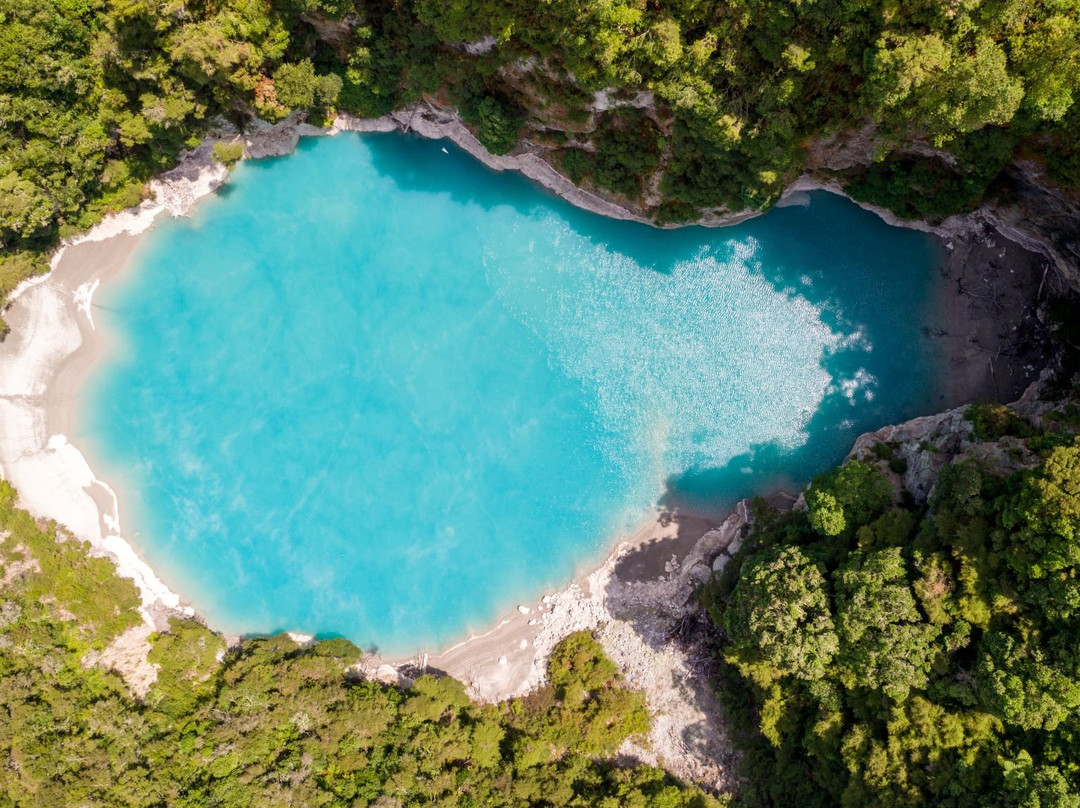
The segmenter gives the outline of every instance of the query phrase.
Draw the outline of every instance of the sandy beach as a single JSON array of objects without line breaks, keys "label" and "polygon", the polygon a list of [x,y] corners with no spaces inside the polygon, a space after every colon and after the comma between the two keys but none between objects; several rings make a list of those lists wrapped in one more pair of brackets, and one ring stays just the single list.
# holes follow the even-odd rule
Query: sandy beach
[{"label": "sandy beach", "polygon": [[113,487],[96,476],[80,450],[68,440],[86,373],[109,347],[94,323],[93,295],[100,285],[127,269],[141,237],[161,214],[184,216],[198,200],[214,191],[224,182],[228,170],[210,160],[211,145],[206,143],[176,168],[149,183],[147,198],[141,205],[114,214],[86,233],[69,240],[52,256],[50,273],[26,281],[11,293],[5,314],[12,331],[0,345],[0,470],[19,492],[21,505],[38,517],[55,520],[90,545],[93,553],[113,558],[121,575],[133,579],[139,590],[146,624],[164,629],[170,614],[194,614],[142,559],[123,535],[120,502]]},{"label": "sandy beach", "polygon": [[122,575],[132,578],[140,590],[144,615],[150,623],[159,623],[167,613],[182,609],[180,600],[139,557],[122,535],[120,503],[112,487],[97,478],[78,448],[67,439],[81,404],[81,391],[87,372],[109,349],[93,323],[92,291],[127,268],[141,236],[122,231],[104,240],[89,240],[62,250],[48,276],[21,289],[6,313],[12,332],[0,346],[0,465],[6,478],[19,490],[21,504],[36,515],[57,520],[78,537],[89,542],[93,552],[113,557]]},{"label": "sandy beach", "polygon": [[[556,642],[571,631],[593,629],[631,684],[644,688],[656,718],[648,748],[627,748],[625,755],[665,764],[677,774],[721,789],[731,752],[719,722],[717,701],[693,654],[672,639],[671,627],[694,617],[690,595],[738,545],[750,518],[744,503],[729,516],[658,513],[631,536],[613,537],[614,548],[602,563],[584,568],[566,588],[517,607],[489,629],[440,650],[410,659],[368,658],[362,665],[368,676],[401,683],[423,671],[444,671],[463,681],[476,698],[492,701],[524,694],[543,681],[547,656]],[[112,486],[96,477],[80,450],[68,440],[80,407],[83,379],[110,347],[94,323],[94,292],[128,268],[143,234],[160,214],[181,215],[226,180],[227,171],[210,159],[211,140],[187,157],[182,165],[152,183],[147,203],[116,215],[58,251],[49,274],[26,282],[14,293],[6,315],[12,332],[0,346],[0,470],[19,491],[22,505],[39,517],[56,519],[100,554],[113,558],[121,572],[139,586],[147,627],[166,628],[169,615],[194,613],[140,557],[123,535],[122,506]],[[1032,328],[1033,306],[1046,291],[1040,278],[1044,260],[994,232],[980,230],[942,240],[946,253],[934,322],[927,326],[945,341],[950,381],[942,409],[978,398],[1011,399],[1041,367],[1037,356],[1018,353],[1020,328]],[[372,121],[342,118],[329,131],[293,123],[260,129],[245,139],[249,156],[288,154],[300,136],[405,128],[400,114]],[[609,216],[608,202],[577,190],[538,157],[495,158],[485,152],[476,157],[498,170],[519,170],[575,204]],[[422,119],[413,127],[426,137],[448,136],[471,153],[482,148],[459,122],[441,129]],[[822,187],[806,182],[792,193]]]}]

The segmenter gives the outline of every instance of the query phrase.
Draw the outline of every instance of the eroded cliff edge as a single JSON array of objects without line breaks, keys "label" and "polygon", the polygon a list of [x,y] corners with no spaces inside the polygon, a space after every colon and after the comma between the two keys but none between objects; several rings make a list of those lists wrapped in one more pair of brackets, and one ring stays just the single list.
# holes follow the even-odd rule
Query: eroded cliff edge
[{"label": "eroded cliff edge", "polygon": [[[972,211],[940,220],[904,219],[882,207],[854,199],[845,192],[845,177],[871,164],[879,143],[871,126],[841,134],[822,138],[808,144],[806,171],[789,184],[778,204],[784,205],[801,192],[819,189],[841,194],[895,226],[919,229],[949,239],[992,230],[1029,250],[1043,255],[1074,289],[1080,289],[1080,197],[1057,186],[1034,160],[1019,160],[1007,169],[1005,182],[999,183],[993,194]],[[656,217],[663,199],[658,190],[661,177],[659,172],[648,181],[652,191],[634,200],[585,181],[576,184],[558,169],[553,146],[526,138],[506,155],[495,155],[488,151],[457,112],[426,99],[380,118],[364,119],[340,113],[327,128],[306,123],[302,114],[273,125],[256,119],[244,133],[224,126],[217,139],[243,140],[246,156],[255,159],[292,153],[300,137],[349,131],[368,132],[410,131],[427,138],[447,138],[493,170],[519,172],[577,207],[605,216],[668,228],[692,225],[729,226],[763,214],[758,210],[705,209],[692,220],[673,222]],[[594,100],[594,108],[607,110],[608,98]],[[946,161],[948,153],[926,148]]]},{"label": "eroded cliff edge", "polygon": [[[1001,191],[996,202],[989,201],[970,213],[937,221],[901,219],[884,208],[853,200],[891,224],[921,230],[937,236],[944,252],[939,310],[926,328],[927,336],[942,340],[949,359],[948,389],[938,404],[943,409],[976,400],[1010,401],[1018,397],[1050,360],[1052,336],[1051,305],[1080,283],[1080,204],[1041,175]],[[494,171],[516,171],[575,206],[603,216],[668,228],[694,224],[712,227],[732,225],[763,214],[756,210],[706,209],[694,221],[672,222],[656,218],[662,202],[659,192],[635,200],[617,195],[589,181],[577,184],[560,171],[557,150],[536,140],[524,139],[506,155],[491,154],[456,111],[425,100],[374,120],[339,114],[328,127],[311,126],[299,114],[276,124],[254,121],[242,132],[226,125],[185,161],[209,171],[213,159],[210,144],[218,140],[243,145],[245,157],[256,159],[292,153],[301,137],[356,132],[402,132],[449,140]],[[810,145],[806,173],[791,182],[777,206],[805,204],[807,191],[822,190],[846,196],[843,175],[872,161],[876,140],[871,127]],[[599,93],[595,108],[607,110],[613,101]],[[648,183],[654,190],[660,187],[659,172]],[[1036,175],[1035,164],[1015,167]],[[639,99],[642,109],[651,110],[649,99]]]}]

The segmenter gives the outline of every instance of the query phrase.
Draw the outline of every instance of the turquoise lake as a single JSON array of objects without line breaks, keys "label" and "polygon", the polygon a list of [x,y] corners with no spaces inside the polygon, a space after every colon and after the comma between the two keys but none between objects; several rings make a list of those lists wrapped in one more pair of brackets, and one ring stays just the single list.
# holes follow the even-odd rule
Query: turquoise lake
[{"label": "turquoise lake", "polygon": [[226,189],[200,203],[190,219],[161,221],[141,246],[132,271],[99,291],[97,320],[118,346],[93,379],[78,436],[102,477],[120,482],[125,533],[159,574],[217,628],[242,634],[289,630],[346,637],[391,654],[438,648],[569,579],[577,567],[597,559],[657,504],[711,512],[781,484],[793,489],[843,457],[858,433],[933,410],[941,400],[940,358],[923,330],[933,311],[939,248],[924,234],[893,228],[841,198],[822,193],[734,228],[660,230],[581,213],[516,176],[495,174],[449,145],[393,134],[306,139],[292,157],[240,164]]}]

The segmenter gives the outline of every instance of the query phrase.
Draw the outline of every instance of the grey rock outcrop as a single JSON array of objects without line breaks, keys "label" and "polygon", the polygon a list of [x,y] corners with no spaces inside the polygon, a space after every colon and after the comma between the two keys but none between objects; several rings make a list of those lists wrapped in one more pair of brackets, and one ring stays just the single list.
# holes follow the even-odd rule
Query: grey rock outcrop
[{"label": "grey rock outcrop", "polygon": [[[1018,438],[1006,436],[993,440],[980,440],[974,433],[973,425],[966,417],[967,408],[963,407],[889,426],[859,436],[847,458],[875,465],[892,480],[897,490],[906,490],[918,504],[926,503],[932,495],[940,471],[950,463],[972,459],[982,461],[986,466],[1004,474],[1038,465],[1041,459]],[[1045,381],[1040,380],[1030,386],[1021,398],[1008,407],[1036,428],[1046,428],[1051,424],[1044,416],[1061,404],[1044,400],[1039,396],[1045,388]],[[902,473],[894,472],[874,449],[880,444],[887,444],[891,449],[893,457],[901,459],[906,467]]]},{"label": "grey rock outcrop", "polygon": [[993,224],[1005,235],[1028,248],[1047,256],[1073,289],[1080,290],[1080,195],[1067,193],[1052,182],[1041,165],[1031,160],[1019,160],[1006,171],[1013,186],[1009,198],[998,203],[983,206],[977,213]]}]

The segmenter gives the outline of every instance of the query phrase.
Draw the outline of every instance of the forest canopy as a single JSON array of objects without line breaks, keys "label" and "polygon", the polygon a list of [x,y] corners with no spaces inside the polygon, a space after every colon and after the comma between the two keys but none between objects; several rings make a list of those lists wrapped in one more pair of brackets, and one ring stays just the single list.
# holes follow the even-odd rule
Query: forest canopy
[{"label": "forest canopy", "polygon": [[781,515],[758,503],[758,520],[742,551],[701,595],[721,633],[716,650],[721,669],[720,693],[743,740],[745,779],[739,806],[953,806],[957,808],[1077,808],[1080,804],[1080,452],[1073,404],[1050,414],[1056,430],[1038,430],[1005,406],[980,404],[967,412],[975,448],[941,468],[926,508],[900,495],[885,475],[904,466],[888,444],[879,444],[874,463],[854,461],[817,477],[806,493],[807,510]]},{"label": "forest canopy", "polygon": [[112,561],[87,556],[87,548],[53,524],[42,525],[14,505],[14,490],[0,480],[0,808],[94,805],[270,808],[274,806],[463,806],[600,806],[604,808],[719,808],[722,803],[648,766],[616,766],[612,761],[623,740],[646,732],[651,721],[641,693],[625,688],[615,667],[588,633],[571,634],[552,652],[548,685],[525,697],[495,705],[473,704],[458,681],[423,674],[407,689],[365,680],[353,668],[362,653],[341,638],[301,646],[285,635],[248,640],[233,648],[198,622],[173,618],[168,631],[150,635],[149,662],[158,667],[156,678],[142,698],[135,698],[101,653],[120,636],[141,624],[138,595],[131,581],[117,577]]}]

